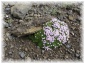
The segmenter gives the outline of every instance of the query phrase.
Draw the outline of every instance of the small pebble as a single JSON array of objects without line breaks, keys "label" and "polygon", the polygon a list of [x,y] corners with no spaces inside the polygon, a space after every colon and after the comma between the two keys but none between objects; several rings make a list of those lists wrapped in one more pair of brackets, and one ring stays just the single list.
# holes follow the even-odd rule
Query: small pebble
[{"label": "small pebble", "polygon": [[73,20],[74,18],[73,17],[69,15],[69,20]]},{"label": "small pebble", "polygon": [[45,59],[48,57],[44,56],[42,57]]},{"label": "small pebble", "polygon": [[68,59],[68,55],[65,55],[65,58]]},{"label": "small pebble", "polygon": [[7,15],[4,17],[8,18],[10,16]]},{"label": "small pebble", "polygon": [[14,46],[15,45],[11,45],[10,48],[13,48]]},{"label": "small pebble", "polygon": [[23,48],[19,47],[19,51],[20,50]]},{"label": "small pebble", "polygon": [[27,61],[31,61],[31,58],[29,57],[27,57]]},{"label": "small pebble", "polygon": [[25,22],[23,20],[19,20],[20,23]]},{"label": "small pebble", "polygon": [[4,27],[7,28],[9,27],[9,24],[5,22],[3,22]]},{"label": "small pebble", "polygon": [[28,51],[27,47],[26,49],[25,47],[25,51]]},{"label": "small pebble", "polygon": [[13,55],[11,54],[14,52],[10,51],[8,53],[9,55]]},{"label": "small pebble", "polygon": [[71,33],[74,37],[74,32],[72,31],[71,32]]},{"label": "small pebble", "polygon": [[26,54],[23,52],[19,52],[19,55],[22,59],[23,57],[24,59]]},{"label": "small pebble", "polygon": [[8,11],[11,9],[8,7],[6,7],[5,10]]},{"label": "small pebble", "polygon": [[76,54],[76,57],[80,59],[80,54]]},{"label": "small pebble", "polygon": [[80,53],[80,51],[78,50],[75,52]]},{"label": "small pebble", "polygon": [[6,51],[7,49],[5,46],[4,50]]},{"label": "small pebble", "polygon": [[42,50],[42,54],[43,53],[46,51]]},{"label": "small pebble", "polygon": [[7,38],[4,40],[8,41],[10,39]]},{"label": "small pebble", "polygon": [[71,45],[69,44],[65,46],[68,48],[71,48]]},{"label": "small pebble", "polygon": [[76,27],[73,26],[72,28],[74,31]]},{"label": "small pebble", "polygon": [[72,48],[71,51],[75,52],[74,48]]},{"label": "small pebble", "polygon": [[11,37],[10,33],[6,33],[6,35],[8,38],[8,39],[12,40],[12,35]]}]

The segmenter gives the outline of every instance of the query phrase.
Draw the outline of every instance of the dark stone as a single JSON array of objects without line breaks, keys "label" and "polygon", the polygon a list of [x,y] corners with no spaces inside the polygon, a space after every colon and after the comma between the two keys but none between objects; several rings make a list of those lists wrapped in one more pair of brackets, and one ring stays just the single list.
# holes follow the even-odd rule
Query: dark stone
[{"label": "dark stone", "polygon": [[6,14],[10,14],[11,12],[11,5],[8,4],[5,8],[5,12]]},{"label": "dark stone", "polygon": [[75,56],[76,58],[80,59],[80,54],[76,53]]}]

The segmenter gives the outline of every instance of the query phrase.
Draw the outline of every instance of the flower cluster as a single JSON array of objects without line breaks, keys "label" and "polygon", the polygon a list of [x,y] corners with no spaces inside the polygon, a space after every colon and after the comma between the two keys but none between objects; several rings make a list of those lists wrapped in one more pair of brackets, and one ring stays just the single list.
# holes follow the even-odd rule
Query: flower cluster
[{"label": "flower cluster", "polygon": [[36,43],[40,48],[44,48],[46,50],[51,50],[51,48],[55,48],[58,47],[63,44],[67,42],[69,38],[69,29],[67,24],[66,23],[55,18],[52,18],[52,20],[48,22],[43,25],[43,29],[39,31],[34,34],[35,37],[33,37],[31,36],[32,41]]},{"label": "flower cluster", "polygon": [[[61,45],[63,42],[63,44],[67,42],[69,38],[69,29],[67,24],[66,23],[55,18],[51,18],[53,19],[49,22],[48,21],[44,27],[43,26],[44,33],[46,36],[46,38],[42,38],[43,44],[43,48],[47,50],[50,50],[51,47],[55,47],[56,49],[56,47]],[[50,24],[50,25],[49,26],[49,24]],[[57,41],[58,41],[58,42],[57,43]],[[56,45],[55,46],[55,44],[56,44]]]}]

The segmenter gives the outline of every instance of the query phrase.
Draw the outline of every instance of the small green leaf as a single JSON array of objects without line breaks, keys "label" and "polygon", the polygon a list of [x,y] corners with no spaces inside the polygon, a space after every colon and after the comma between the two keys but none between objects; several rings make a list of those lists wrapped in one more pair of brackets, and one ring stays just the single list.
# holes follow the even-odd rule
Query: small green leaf
[{"label": "small green leaf", "polygon": [[51,27],[52,26],[52,22],[47,22],[47,26]]}]

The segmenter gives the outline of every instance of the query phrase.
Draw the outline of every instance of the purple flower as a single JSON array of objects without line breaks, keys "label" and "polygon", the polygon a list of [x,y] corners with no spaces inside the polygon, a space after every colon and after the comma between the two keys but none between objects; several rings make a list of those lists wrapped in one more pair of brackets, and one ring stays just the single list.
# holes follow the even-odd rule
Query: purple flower
[{"label": "purple flower", "polygon": [[62,41],[63,40],[63,36],[60,34],[58,38],[59,42],[61,40]]},{"label": "purple flower", "polygon": [[60,27],[65,31],[67,31],[67,28],[69,27],[64,26]]},{"label": "purple flower", "polygon": [[60,24],[58,22],[54,22],[53,27],[56,28],[60,28]]},{"label": "purple flower", "polygon": [[54,36],[50,36],[50,35],[46,37],[46,41],[47,40],[51,42],[54,42]]},{"label": "purple flower", "polygon": [[59,30],[57,29],[55,30],[54,31],[54,36],[57,37],[59,36]]},{"label": "purple flower", "polygon": [[52,34],[52,28],[51,28],[47,26],[47,27],[44,28],[44,29],[46,36],[50,34],[51,32]]},{"label": "purple flower", "polygon": [[47,26],[43,28],[46,29],[52,30],[52,28],[48,26]]},{"label": "purple flower", "polygon": [[57,38],[57,41],[58,39],[61,43],[61,38]]},{"label": "purple flower", "polygon": [[54,34],[54,32],[50,32],[50,35],[53,36]]},{"label": "purple flower", "polygon": [[[49,46],[45,46],[46,43],[47,43],[47,41],[49,41],[49,43],[51,45],[57,37],[57,40],[58,40],[63,43],[63,44],[66,43],[69,37],[69,28],[68,28],[68,25],[64,22],[57,19],[56,18],[52,18],[52,20],[50,22],[52,22],[53,24],[52,24],[52,27],[46,26],[43,29],[44,30],[44,33],[46,36],[45,40],[43,37],[42,39],[44,46],[45,50],[50,50],[50,47]],[[53,27],[53,28],[52,27]],[[54,47],[55,47],[55,46]]]},{"label": "purple flower", "polygon": [[61,35],[65,35],[66,34],[62,31],[60,31]]}]

